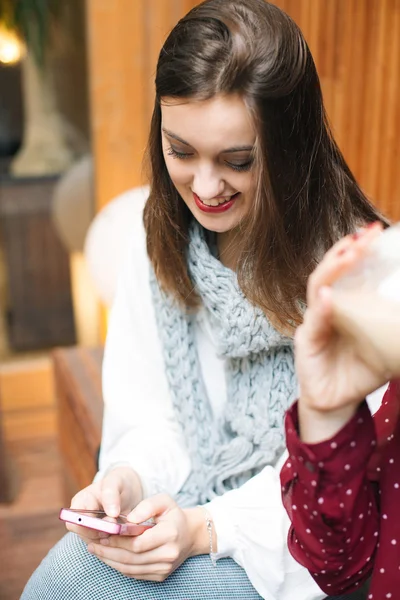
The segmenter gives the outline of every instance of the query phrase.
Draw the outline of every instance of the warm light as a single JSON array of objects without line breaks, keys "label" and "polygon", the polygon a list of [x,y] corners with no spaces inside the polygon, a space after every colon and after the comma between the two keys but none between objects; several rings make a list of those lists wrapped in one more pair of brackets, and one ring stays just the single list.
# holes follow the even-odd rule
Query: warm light
[{"label": "warm light", "polygon": [[7,29],[0,25],[0,63],[9,65],[14,64],[20,61],[23,56],[24,52],[23,45],[16,34],[10,30]]}]

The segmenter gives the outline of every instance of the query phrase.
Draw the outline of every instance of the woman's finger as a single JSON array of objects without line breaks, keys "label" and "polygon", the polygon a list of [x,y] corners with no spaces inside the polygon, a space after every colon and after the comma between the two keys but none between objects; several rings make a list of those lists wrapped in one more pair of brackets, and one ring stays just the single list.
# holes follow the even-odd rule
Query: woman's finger
[{"label": "woman's finger", "polygon": [[298,352],[302,346],[304,341],[312,354],[319,353],[330,340],[333,334],[332,317],[332,296],[331,289],[327,287],[322,287],[319,292],[318,299],[306,311],[303,323],[297,330],[295,336],[295,344],[296,352]]},{"label": "woman's finger", "polygon": [[[79,492],[71,499],[71,508],[78,510],[104,510],[96,494],[99,493],[98,484],[93,484]],[[77,534],[86,543],[90,543],[90,541],[97,540],[108,535],[98,531],[83,527],[78,526],[70,523],[66,523],[67,530]]]},{"label": "woman's finger", "polygon": [[367,225],[367,226],[361,228],[356,232],[343,237],[337,242],[326,252],[325,257],[334,258],[335,256],[344,254],[346,250],[355,245],[360,246],[368,245],[372,239],[376,237],[382,231],[383,227],[382,222],[377,221]]},{"label": "woman's finger", "polygon": [[79,492],[72,498],[70,507],[76,510],[82,509],[83,510],[103,510],[99,499],[96,494],[96,484],[92,484],[89,488],[85,488]]},{"label": "woman's finger", "polygon": [[108,560],[112,560],[121,564],[135,564],[135,554],[132,552],[123,548],[118,547],[114,547],[104,546],[98,543],[91,542],[88,547],[88,551],[93,554],[101,558],[104,558]]},{"label": "woman's finger", "polygon": [[167,494],[158,494],[142,500],[128,515],[127,518],[131,523],[139,523],[163,514],[167,511],[176,506],[176,502]]},{"label": "woman's finger", "polygon": [[168,544],[146,553],[140,554],[118,547],[103,546],[102,544],[92,543],[88,547],[88,551],[100,558],[113,561],[120,564],[127,565],[134,565],[138,566],[153,565],[156,563],[161,563],[172,564],[178,559],[178,549],[172,544]]},{"label": "woman's finger", "polygon": [[[123,548],[119,545],[119,541],[114,539],[115,536],[111,536],[109,539],[101,541],[100,546],[108,548],[117,548],[126,550],[130,554],[130,559],[125,559],[129,562],[129,560],[134,564],[141,565],[165,562],[173,564],[177,559],[179,554],[177,545],[172,543],[165,543],[149,551],[142,552],[138,553],[132,550],[132,542],[129,547],[129,540],[123,540],[124,544]],[[112,558],[111,553],[106,555]]]},{"label": "woman's finger", "polygon": [[120,473],[116,468],[105,475],[101,482],[101,499],[104,510],[108,516],[117,518],[121,511],[121,495],[123,492],[123,479]]},{"label": "woman's finger", "polygon": [[67,530],[78,535],[87,544],[93,541],[99,540],[103,536],[109,534],[104,534],[101,532],[87,528],[74,525],[70,523],[66,523]]},{"label": "woman's finger", "polygon": [[162,581],[170,572],[169,564],[164,563],[158,563],[145,565],[141,565],[121,563],[112,559],[93,553],[100,560],[105,564],[125,575],[136,579]]},{"label": "woman's finger", "polygon": [[343,255],[331,255],[330,257],[326,256],[321,262],[309,278],[307,290],[307,305],[311,307],[317,299],[319,291],[322,287],[330,286],[334,283],[357,263],[358,257],[358,253],[350,246]]},{"label": "woman's finger", "polygon": [[141,535],[136,537],[133,541],[132,546],[133,550],[137,553],[141,553],[148,552],[169,543],[174,543],[177,538],[177,531],[173,524],[166,521],[160,521],[156,526],[146,531]]},{"label": "woman's finger", "polygon": [[347,236],[335,244],[326,254],[309,279],[307,291],[307,304],[311,305],[316,299],[320,288],[324,286],[330,286],[342,276],[353,268],[365,255],[369,246],[372,242],[380,233],[382,229],[382,225],[378,222],[364,229],[358,234],[351,236]]},{"label": "woman's finger", "polygon": [[125,536],[113,535],[104,539],[104,547],[122,550],[137,554],[146,553],[156,550],[156,549],[175,542],[177,537],[175,528],[169,522],[161,522],[154,527],[146,531],[139,536]]}]

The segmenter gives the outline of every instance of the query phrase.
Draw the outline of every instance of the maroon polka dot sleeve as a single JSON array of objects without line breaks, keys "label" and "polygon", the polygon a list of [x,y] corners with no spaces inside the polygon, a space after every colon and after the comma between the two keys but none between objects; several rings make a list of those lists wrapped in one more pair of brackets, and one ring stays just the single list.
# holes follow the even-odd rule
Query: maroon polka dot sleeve
[{"label": "maroon polka dot sleeve", "polygon": [[400,382],[396,381],[390,384],[379,410],[372,418],[366,402],[361,404],[355,416],[332,438],[317,444],[303,444],[299,438],[297,403],[287,412],[285,425],[289,457],[281,472],[283,501],[292,523],[288,536],[289,549],[296,560],[308,569],[323,591],[329,595],[349,593],[357,589],[372,575],[368,600],[382,600],[400,598],[400,519],[398,515],[400,508]]}]

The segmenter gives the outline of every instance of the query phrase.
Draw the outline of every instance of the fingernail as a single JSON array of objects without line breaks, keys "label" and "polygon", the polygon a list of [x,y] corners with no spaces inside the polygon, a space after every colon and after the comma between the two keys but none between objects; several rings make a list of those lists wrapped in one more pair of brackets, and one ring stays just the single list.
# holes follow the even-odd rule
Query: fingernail
[{"label": "fingernail", "polygon": [[100,541],[101,544],[105,546],[108,546],[109,544],[110,543],[108,538],[101,538]]},{"label": "fingernail", "polygon": [[90,553],[94,553],[94,546],[91,544],[90,543],[87,547],[88,552]]},{"label": "fingernail", "polygon": [[324,286],[320,288],[318,292],[318,295],[320,299],[323,299],[330,295],[330,289],[328,286]]},{"label": "fingernail", "polygon": [[380,224],[380,221],[375,221],[371,223],[370,223],[367,225],[366,225],[365,229],[369,229],[374,227],[379,224]]},{"label": "fingernail", "polygon": [[137,513],[133,512],[132,511],[129,515],[129,521],[133,523],[136,523],[141,522],[137,520]]},{"label": "fingernail", "polygon": [[113,504],[107,507],[107,511],[106,511],[109,515],[110,516],[118,516],[119,514],[119,508],[117,505]]},{"label": "fingernail", "polygon": [[380,224],[380,221],[374,221],[358,229],[352,234],[352,238],[353,240],[357,240],[369,230],[375,227],[379,224]]}]

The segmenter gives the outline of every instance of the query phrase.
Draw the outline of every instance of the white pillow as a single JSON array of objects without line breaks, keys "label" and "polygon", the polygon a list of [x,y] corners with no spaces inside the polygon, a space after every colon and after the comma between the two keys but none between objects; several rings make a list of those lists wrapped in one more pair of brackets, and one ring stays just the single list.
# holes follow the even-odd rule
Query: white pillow
[{"label": "white pillow", "polygon": [[96,216],[89,227],[85,241],[84,251],[89,272],[100,299],[107,307],[111,307],[114,299],[119,272],[125,256],[126,247],[133,230],[133,222],[138,213],[143,211],[143,207],[148,197],[150,187],[144,186],[126,191],[109,202]]}]

